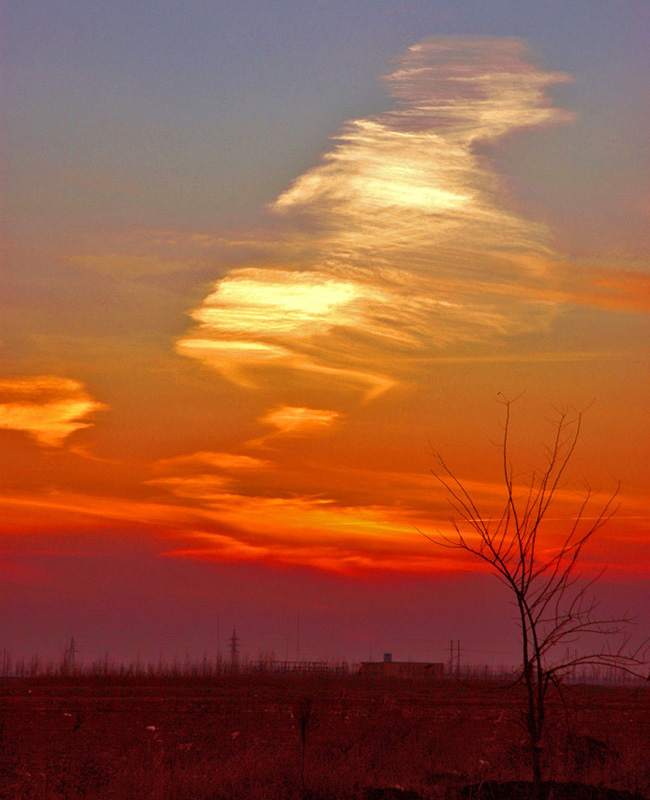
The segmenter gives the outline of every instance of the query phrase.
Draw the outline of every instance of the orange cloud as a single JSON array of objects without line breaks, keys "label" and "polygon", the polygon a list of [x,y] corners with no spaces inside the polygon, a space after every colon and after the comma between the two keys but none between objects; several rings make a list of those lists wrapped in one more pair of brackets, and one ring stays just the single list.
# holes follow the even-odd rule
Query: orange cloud
[{"label": "orange cloud", "polygon": [[557,290],[563,301],[615,311],[638,313],[650,313],[650,275],[644,272],[584,265],[569,265],[559,264],[558,269],[563,285]]},{"label": "orange cloud", "polygon": [[261,560],[290,565],[301,564],[334,571],[413,569],[424,571],[435,570],[445,563],[447,556],[444,552],[428,551],[427,544],[411,526],[400,521],[394,509],[379,507],[340,507],[327,498],[309,497],[253,497],[225,492],[220,496],[214,495],[206,499],[212,513],[228,529],[234,529],[237,533],[210,532],[204,529],[188,532],[186,548],[170,550],[166,555],[187,558],[233,560]]},{"label": "orange cloud", "polygon": [[220,470],[229,471],[254,470],[269,467],[271,462],[259,458],[226,452],[199,451],[185,456],[159,460],[153,464],[155,470],[172,470],[180,468],[210,467]]},{"label": "orange cloud", "polygon": [[[327,570],[352,571],[373,569],[427,572],[450,569],[477,569],[474,565],[445,550],[434,548],[418,531],[433,535],[452,532],[445,493],[430,475],[338,467],[346,487],[334,496],[284,492],[280,495],[268,489],[262,494],[244,485],[235,490],[225,477],[199,473],[155,480],[148,482],[191,505],[195,516],[191,528],[184,534],[185,546],[173,549],[166,555],[203,560],[258,560],[288,564],[306,564]],[[473,479],[463,482],[486,516],[497,516],[505,501],[503,484]],[[571,524],[578,496],[572,488],[558,489],[554,509],[548,520],[550,537]],[[310,431],[316,420],[327,420],[327,413],[304,409],[277,408],[277,425],[288,430]],[[635,511],[643,516],[644,504],[634,497],[621,497],[629,514],[620,520],[627,531],[639,523]],[[596,492],[592,499],[594,507],[605,504],[607,496]],[[377,502],[376,497],[389,495],[398,499],[393,503]],[[526,496],[527,486],[515,485],[515,496]]]},{"label": "orange cloud", "polygon": [[[38,495],[27,493],[0,496],[1,531],[21,533],[42,529],[79,530],[111,528],[146,531],[148,539],[155,537],[167,556],[203,560],[252,560],[289,565],[307,565],[330,571],[354,572],[376,570],[431,572],[478,569],[477,565],[443,549],[433,547],[417,531],[450,533],[449,509],[443,492],[429,474],[337,467],[342,488],[334,493],[308,494],[296,483],[293,493],[288,487],[292,476],[276,466],[283,489],[254,487],[240,475],[257,479],[268,471],[266,462],[244,456],[203,452],[155,463],[156,469],[179,472],[147,481],[147,498],[130,499],[51,490]],[[615,535],[595,549],[595,561],[585,560],[586,570],[595,566],[602,554],[626,541],[637,560],[639,543],[644,541],[648,520],[647,497],[642,494],[621,496],[622,510],[611,525]],[[477,479],[464,481],[485,516],[494,515],[504,505],[503,485]],[[555,509],[549,517],[549,535],[571,524],[577,494],[568,486],[557,491]],[[324,468],[320,473],[326,487],[334,483]],[[605,496],[594,494],[594,508],[603,504]],[[618,563],[627,563],[618,552],[613,558]],[[523,483],[515,492],[526,493]]]},{"label": "orange cloud", "polygon": [[429,574],[433,572],[476,572],[474,565],[441,555],[419,553],[413,554],[404,551],[380,554],[367,554],[351,549],[344,551],[321,547],[312,547],[307,554],[304,549],[287,547],[267,547],[242,543],[227,537],[218,536],[205,547],[173,550],[160,553],[162,557],[202,561],[258,561],[285,566],[309,566],[323,571],[346,574],[355,574],[367,572],[392,572]]},{"label": "orange cloud", "polygon": [[212,501],[219,501],[223,494],[224,490],[231,482],[227,477],[201,473],[188,476],[178,476],[148,480],[147,485],[162,487],[169,490],[175,495],[185,498],[195,498],[204,503],[208,503]]},{"label": "orange cloud", "polygon": [[283,406],[272,410],[258,421],[277,427],[279,435],[300,435],[322,429],[330,426],[339,420],[340,414],[335,411],[314,409],[302,407]]},{"label": "orange cloud", "polygon": [[0,381],[0,428],[26,432],[42,444],[49,446],[61,446],[68,436],[78,430],[92,425],[85,419],[91,414],[107,407],[92,398],[79,381],[51,376],[31,376],[29,377],[8,378]]}]

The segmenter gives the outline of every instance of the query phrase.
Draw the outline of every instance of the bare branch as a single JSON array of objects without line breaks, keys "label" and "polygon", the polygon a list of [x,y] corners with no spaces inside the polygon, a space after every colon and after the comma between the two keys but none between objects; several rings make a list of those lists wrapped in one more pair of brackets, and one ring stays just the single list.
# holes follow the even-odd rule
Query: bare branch
[{"label": "bare branch", "polygon": [[[436,532],[435,536],[419,531],[429,541],[448,548],[464,550],[486,562],[512,593],[520,632],[521,661],[519,678],[526,688],[526,723],[532,755],[534,780],[541,783],[540,743],[544,732],[546,698],[549,687],[557,687],[565,674],[579,666],[590,665],[617,669],[639,676],[648,664],[648,639],[636,649],[631,649],[627,627],[632,620],[626,616],[608,618],[599,613],[599,604],[588,594],[603,573],[586,580],[577,569],[584,547],[617,511],[616,499],[620,490],[620,483],[594,513],[594,494],[588,486],[579,499],[567,530],[550,534],[549,510],[559,499],[558,494],[579,440],[585,410],[555,409],[553,438],[548,448],[546,467],[531,471],[529,481],[518,487],[510,455],[511,408],[514,401],[499,395],[499,401],[505,409],[500,446],[501,469],[505,488],[505,502],[497,515],[484,515],[464,484],[438,452],[434,452],[438,467],[431,473],[444,490],[453,513],[450,519],[453,535]],[[567,647],[586,636],[603,638],[602,648],[584,654],[569,656]],[[472,532],[472,540],[463,533],[463,527]]]}]

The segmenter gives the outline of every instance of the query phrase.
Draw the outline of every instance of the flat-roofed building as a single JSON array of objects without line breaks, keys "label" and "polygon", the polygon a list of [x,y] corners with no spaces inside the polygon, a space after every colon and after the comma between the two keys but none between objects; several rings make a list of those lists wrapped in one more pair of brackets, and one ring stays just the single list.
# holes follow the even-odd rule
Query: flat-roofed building
[{"label": "flat-roofed building", "polygon": [[381,662],[360,662],[359,676],[378,678],[430,679],[436,680],[444,678],[444,664],[435,662],[394,661],[386,658]]}]

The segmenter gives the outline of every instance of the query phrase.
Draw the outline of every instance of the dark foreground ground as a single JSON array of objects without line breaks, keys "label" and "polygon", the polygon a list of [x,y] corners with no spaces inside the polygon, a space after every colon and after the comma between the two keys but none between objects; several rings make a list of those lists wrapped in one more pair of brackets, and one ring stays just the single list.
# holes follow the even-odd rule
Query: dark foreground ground
[{"label": "dark foreground ground", "polygon": [[[249,675],[203,680],[48,678],[0,681],[0,798],[15,800],[146,800],[372,800],[467,797],[526,798],[529,767],[518,717],[520,702],[516,691],[491,684],[430,683],[370,681],[354,677],[253,677]],[[546,752],[546,771],[553,798],[624,800],[631,795],[650,798],[650,688],[571,687],[567,692],[567,709],[558,701],[553,706]],[[583,785],[610,789],[609,793],[585,792]]]}]

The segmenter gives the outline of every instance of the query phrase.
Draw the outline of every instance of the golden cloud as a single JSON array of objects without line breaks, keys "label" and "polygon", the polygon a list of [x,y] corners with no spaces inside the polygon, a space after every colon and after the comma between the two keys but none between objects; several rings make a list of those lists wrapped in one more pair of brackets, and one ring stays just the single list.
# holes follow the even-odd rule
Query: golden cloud
[{"label": "golden cloud", "polygon": [[78,430],[90,426],[90,422],[85,421],[89,415],[107,407],[91,398],[80,381],[52,376],[30,376],[0,380],[0,428],[24,431],[36,439],[39,443],[50,446],[60,446],[69,435]]},{"label": "golden cloud", "polygon": [[[487,341],[533,330],[547,323],[557,304],[535,292],[547,282],[553,255],[546,228],[502,206],[499,179],[475,146],[521,128],[565,121],[571,116],[551,106],[545,88],[567,77],[532,66],[525,46],[514,40],[445,40],[432,38],[413,46],[386,80],[399,105],[387,113],[348,122],[321,163],[300,176],[269,208],[286,223],[275,245],[275,266],[241,266],[223,277],[192,315],[198,326],[177,342],[178,352],[200,360],[237,383],[251,387],[262,384],[261,371],[282,369],[359,388],[370,398],[413,375],[423,360],[469,342]],[[283,251],[291,255],[291,265],[279,266]]]},{"label": "golden cloud", "polygon": [[[350,413],[350,392],[360,392],[368,400],[403,382],[431,381],[433,362],[586,360],[603,356],[577,348],[556,351],[495,346],[548,327],[560,309],[575,303],[630,310],[648,308],[648,280],[642,276],[559,263],[547,228],[504,205],[504,188],[482,145],[526,127],[567,122],[572,116],[550,103],[547,88],[567,77],[535,67],[525,46],[514,40],[445,40],[432,38],[413,46],[386,80],[395,99],[393,110],[347,123],[318,164],[301,175],[268,207],[277,222],[255,239],[241,237],[243,256],[192,311],[192,327],[176,343],[177,352],[203,363],[241,386],[258,389],[280,404],[256,419],[273,430],[247,445],[259,445],[274,437],[297,437],[336,429],[339,405]],[[215,523],[238,529],[232,536],[197,525],[189,546],[173,553],[181,557],[256,558],[321,565],[430,563],[413,528],[445,530],[447,512],[444,497],[432,489],[430,478],[370,470],[365,475],[339,466],[335,477],[319,462],[307,482],[294,463],[308,448],[304,442],[293,448],[291,472],[283,472],[280,458],[270,482],[252,470],[227,483],[205,473],[223,468],[206,457],[169,466],[184,474],[156,483]],[[502,486],[467,482],[488,509],[499,508]],[[400,496],[399,506],[372,505],[374,497]],[[305,487],[330,487],[332,497],[307,496]],[[436,565],[446,557],[435,554]]]},{"label": "golden cloud", "polygon": [[373,303],[386,303],[379,288],[314,272],[297,272],[256,268],[246,268],[232,271],[192,315],[201,324],[194,336],[181,339],[176,346],[179,352],[199,359],[218,369],[227,377],[238,383],[250,386],[250,368],[282,367],[339,379],[364,387],[368,393],[375,394],[392,385],[392,380],[364,369],[356,369],[344,358],[339,365],[331,358],[327,364],[312,347],[313,337],[329,335],[334,328],[357,328],[366,325],[368,307]]},{"label": "golden cloud", "polygon": [[272,410],[258,421],[276,427],[281,435],[300,435],[322,429],[330,426],[338,421],[341,415],[335,411],[314,409],[302,407],[283,406]]},{"label": "golden cloud", "polygon": [[259,336],[281,334],[303,336],[326,331],[336,324],[352,324],[361,318],[356,302],[363,289],[354,283],[312,273],[251,269],[239,270],[220,282],[215,292],[206,298],[202,307],[193,313],[194,319],[217,333],[238,335],[254,333]]}]

